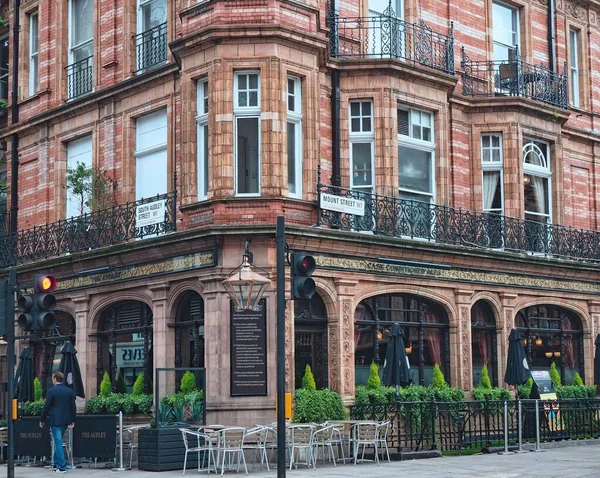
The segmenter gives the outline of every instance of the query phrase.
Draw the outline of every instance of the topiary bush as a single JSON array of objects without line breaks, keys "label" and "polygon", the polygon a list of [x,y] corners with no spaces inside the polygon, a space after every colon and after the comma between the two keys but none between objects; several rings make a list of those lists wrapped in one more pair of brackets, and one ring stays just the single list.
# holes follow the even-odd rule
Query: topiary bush
[{"label": "topiary bush", "polygon": [[34,380],[33,384],[34,388],[34,397],[35,401],[41,400],[43,397],[43,392],[42,388],[41,383],[38,377],[35,377]]},{"label": "topiary bush", "polygon": [[584,383],[579,373],[577,372],[576,372],[573,378],[572,385],[575,386],[584,386]]},{"label": "topiary bush", "polygon": [[116,392],[122,394],[126,394],[127,390],[124,378],[122,371],[119,374],[117,379]]},{"label": "topiary bush", "polygon": [[560,385],[556,387],[556,392],[558,399],[586,399],[595,397],[596,390],[595,386],[576,385],[568,386],[560,386]]},{"label": "topiary bush", "polygon": [[181,380],[180,385],[180,392],[185,394],[193,391],[197,389],[195,376],[192,372],[188,370],[184,374]]},{"label": "topiary bush", "polygon": [[530,396],[533,385],[533,380],[530,376],[525,383],[525,384],[518,386],[517,391],[517,397],[521,399],[528,399]]},{"label": "topiary bush", "polygon": [[489,375],[488,371],[487,364],[484,364],[482,368],[480,380],[478,384],[478,388],[488,389],[492,389],[491,381]]},{"label": "topiary bush", "polygon": [[35,401],[29,402],[23,402],[22,415],[25,416],[41,416],[43,408],[45,402],[43,398]]},{"label": "topiary bush", "polygon": [[555,386],[560,386],[562,385],[559,371],[557,369],[556,363],[552,362],[550,369],[550,377]]},{"label": "topiary bush", "polygon": [[136,396],[145,394],[144,393],[144,374],[142,373],[137,376],[133,386],[132,395]]},{"label": "topiary bush", "polygon": [[439,366],[439,364],[435,364],[433,371],[433,375],[432,384],[433,387],[439,389],[443,388],[447,386],[444,375]]},{"label": "topiary bush", "polygon": [[85,412],[89,414],[116,414],[122,411],[124,415],[142,414],[148,415],[152,413],[152,395],[148,394],[137,395],[129,394],[122,394],[112,393],[107,397],[99,396],[88,398],[85,405]]},{"label": "topiary bush", "polygon": [[370,373],[367,384],[367,388],[372,390],[377,389],[381,387],[381,381],[379,375],[379,369],[378,365],[373,361],[370,366]]},{"label": "topiary bush", "polygon": [[316,390],[316,383],[314,379],[310,365],[307,364],[305,368],[305,372],[302,378],[302,389],[304,389],[314,391]]},{"label": "topiary bush", "polygon": [[347,413],[339,393],[327,389],[319,390],[309,390],[304,388],[296,390],[294,397],[294,409],[292,421],[298,423],[322,423],[328,420],[342,420],[347,418]]},{"label": "topiary bush", "polygon": [[104,397],[106,398],[110,396],[112,392],[112,386],[109,374],[105,371],[103,375],[103,378],[100,385],[100,396]]}]

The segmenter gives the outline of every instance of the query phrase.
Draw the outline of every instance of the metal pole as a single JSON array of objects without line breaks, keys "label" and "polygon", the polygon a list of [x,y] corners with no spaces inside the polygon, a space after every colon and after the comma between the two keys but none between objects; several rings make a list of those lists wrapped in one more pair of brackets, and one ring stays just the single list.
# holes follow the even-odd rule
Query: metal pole
[{"label": "metal pole", "polygon": [[[123,414],[121,410],[118,415],[119,419],[119,467],[117,468],[113,468],[113,471],[125,471],[125,469],[123,465]],[[131,453],[133,452],[132,450]]]},{"label": "metal pole", "polygon": [[14,314],[15,300],[14,295],[16,287],[16,271],[14,267],[9,268],[9,275],[6,293],[6,305],[4,313],[6,314],[7,342],[7,374],[8,386],[7,399],[8,405],[7,426],[8,430],[7,463],[7,478],[14,478],[14,438],[13,411],[12,402],[14,395],[15,342],[14,319]]},{"label": "metal pole", "polygon": [[285,412],[285,309],[286,305],[285,294],[285,218],[278,215],[276,225],[276,306],[277,322],[276,326],[277,332],[277,346],[276,350],[277,358],[277,478],[285,478],[286,474],[286,435]]},{"label": "metal pole", "polygon": [[520,399],[518,399],[518,449],[517,453],[524,453],[524,452],[522,448],[522,404]]},{"label": "metal pole", "polygon": [[504,450],[503,452],[499,452],[499,454],[509,454],[508,447],[508,407],[506,399],[504,402]]},{"label": "metal pole", "polygon": [[539,410],[539,399],[536,399],[535,402],[536,425],[536,449],[531,451],[540,452],[544,452],[545,450],[540,449],[540,431]]}]

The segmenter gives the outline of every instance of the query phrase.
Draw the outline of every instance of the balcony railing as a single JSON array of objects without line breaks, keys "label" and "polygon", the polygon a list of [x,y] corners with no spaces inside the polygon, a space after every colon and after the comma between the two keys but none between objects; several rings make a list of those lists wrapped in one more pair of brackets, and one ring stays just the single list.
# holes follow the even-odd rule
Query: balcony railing
[{"label": "balcony railing", "polygon": [[167,24],[166,22],[141,33],[136,36],[137,67],[138,71],[144,70],[160,64],[166,61],[167,57]]},{"label": "balcony railing", "polygon": [[[17,233],[0,235],[0,268],[40,260],[65,254],[98,249],[102,247],[126,242],[133,239],[141,239],[148,236],[156,236],[176,230],[176,192],[169,193],[120,205],[107,209],[21,231]],[[153,220],[148,219],[153,210],[162,214]],[[148,212],[137,208],[147,205]],[[137,224],[138,220],[145,220],[143,224]]]},{"label": "balcony railing", "polygon": [[8,84],[8,80],[9,72],[8,68],[0,68],[0,101],[7,101],[9,97]]},{"label": "balcony railing", "polygon": [[435,32],[422,21],[417,24],[408,23],[401,19],[397,18],[390,4],[382,15],[366,17],[342,18],[330,9],[328,17],[328,25],[330,29],[330,56],[336,58],[355,58],[366,59],[384,58],[399,59],[426,66],[451,74],[455,73],[454,60],[454,50],[453,23],[447,35]]},{"label": "balcony railing", "polygon": [[323,209],[319,200],[317,226],[403,238],[422,240],[442,244],[450,244],[473,248],[508,251],[526,253],[585,262],[600,262],[600,232],[573,228],[493,214],[470,211],[444,206],[366,193],[329,185],[318,184],[319,199],[323,193],[364,201],[364,215],[359,215]]},{"label": "balcony railing", "polygon": [[533,65],[523,62],[520,57],[517,49],[513,59],[509,61],[473,61],[467,56],[463,46],[461,66],[463,70],[463,94],[469,96],[512,96],[528,98],[565,109],[569,108],[568,106],[566,64],[562,73],[556,73],[550,70],[542,64],[538,65]]},{"label": "balcony railing", "polygon": [[92,92],[93,88],[93,56],[91,56],[67,66],[67,87],[68,99],[72,99],[83,95]]}]

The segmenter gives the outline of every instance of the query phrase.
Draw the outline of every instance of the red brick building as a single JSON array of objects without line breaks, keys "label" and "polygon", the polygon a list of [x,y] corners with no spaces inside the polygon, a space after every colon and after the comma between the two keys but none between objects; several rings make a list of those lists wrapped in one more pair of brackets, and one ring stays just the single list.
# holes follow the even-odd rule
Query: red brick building
[{"label": "red brick building", "polygon": [[[7,192],[4,202],[7,229],[2,242],[2,266],[17,265],[19,284],[30,285],[34,271],[52,272],[59,280],[58,328],[43,340],[35,340],[37,375],[47,379],[62,340],[75,342],[89,397],[95,395],[104,370],[130,387],[138,374],[166,367],[206,366],[207,405],[212,421],[257,423],[274,417],[275,373],[275,281],[267,293],[263,326],[267,344],[258,348],[255,383],[232,365],[240,360],[232,326],[231,302],[221,283],[239,263],[247,240],[256,265],[275,277],[275,217],[285,215],[289,249],[311,251],[317,259],[317,293],[311,301],[287,302],[287,390],[294,389],[307,363],[312,366],[318,386],[332,388],[352,400],[356,384],[365,383],[371,361],[383,363],[390,325],[402,323],[415,383],[429,383],[435,362],[440,364],[451,384],[469,390],[487,363],[494,383],[502,386],[508,334],[513,326],[521,330],[531,367],[545,369],[555,360],[567,384],[578,371],[587,383],[593,382],[593,341],[600,328],[598,167],[600,163],[599,92],[600,4],[594,1],[540,0],[492,1],[355,1],[229,0],[70,1],[20,0],[18,15],[8,6],[0,51],[0,95],[8,101],[0,134],[5,148]],[[74,177],[88,185],[81,195],[73,187]]]}]

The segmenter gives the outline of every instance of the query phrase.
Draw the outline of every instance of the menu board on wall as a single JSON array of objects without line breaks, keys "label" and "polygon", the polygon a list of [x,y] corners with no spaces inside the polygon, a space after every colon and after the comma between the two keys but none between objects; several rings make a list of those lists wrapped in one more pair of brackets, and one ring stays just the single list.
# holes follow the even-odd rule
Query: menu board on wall
[{"label": "menu board on wall", "polygon": [[262,299],[255,310],[238,310],[231,301],[230,353],[231,359],[231,396],[267,396],[267,348],[266,340],[267,336],[266,323],[266,300]]}]

